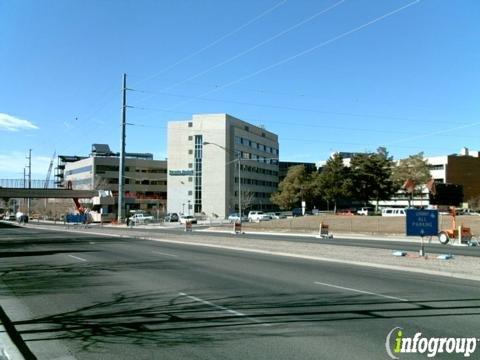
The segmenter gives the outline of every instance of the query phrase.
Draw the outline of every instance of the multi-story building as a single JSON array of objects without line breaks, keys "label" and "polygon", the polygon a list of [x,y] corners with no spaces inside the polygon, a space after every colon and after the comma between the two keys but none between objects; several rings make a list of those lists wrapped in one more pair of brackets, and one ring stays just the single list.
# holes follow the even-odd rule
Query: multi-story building
[{"label": "multi-story building", "polygon": [[[125,170],[125,204],[127,212],[135,209],[165,211],[167,198],[167,160],[154,160],[152,154],[126,153]],[[65,168],[63,174],[63,186],[75,189],[92,189],[112,192],[115,204],[109,204],[106,210],[109,214],[117,211],[116,205],[118,198],[119,160],[119,154],[111,152],[108,145],[94,144],[90,156],[77,161],[65,163]]]},{"label": "multi-story building", "polygon": [[168,123],[168,211],[189,214],[202,214],[209,216],[224,218],[239,208],[239,201],[242,211],[253,209],[269,209],[272,205],[270,199],[271,194],[277,190],[279,170],[278,165],[279,149],[278,136],[262,127],[255,126],[226,114],[193,115],[191,120]]},{"label": "multi-story building", "polygon": [[[478,151],[472,151],[464,147],[459,154],[455,154],[431,157],[426,157],[425,160],[427,161],[430,171],[432,177],[436,183],[441,183],[461,185],[463,187],[464,201],[465,203],[475,198],[480,197],[480,159]],[[387,201],[381,202],[381,206],[408,206],[409,195],[401,189],[391,200]],[[412,200],[410,205],[417,206],[429,206],[429,191],[426,186],[423,186],[422,191],[416,194]]]}]

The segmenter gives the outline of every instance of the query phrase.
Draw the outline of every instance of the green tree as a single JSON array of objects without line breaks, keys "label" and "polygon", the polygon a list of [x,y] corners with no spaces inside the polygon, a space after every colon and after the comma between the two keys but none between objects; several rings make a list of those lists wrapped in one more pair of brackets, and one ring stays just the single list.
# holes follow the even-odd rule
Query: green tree
[{"label": "green tree", "polygon": [[409,207],[411,204],[411,200],[414,194],[420,192],[422,188],[431,177],[431,174],[428,166],[428,162],[423,158],[423,152],[410,156],[406,159],[401,159],[393,170],[393,179],[397,188],[405,188],[404,185],[408,183],[411,185],[411,188],[409,200]]},{"label": "green tree", "polygon": [[385,148],[379,148],[375,154],[362,154],[354,156],[351,161],[352,195],[357,199],[363,201],[364,205],[368,205],[369,200],[375,200],[376,211],[378,211],[378,204],[380,200],[388,200],[395,193],[397,189],[394,184],[392,176],[393,160],[388,154]]},{"label": "green tree", "polygon": [[279,185],[279,191],[271,195],[271,201],[282,209],[290,209],[301,204],[301,200],[310,201],[312,196],[312,187],[311,176],[306,171],[304,165],[298,165],[289,168],[288,172],[284,180]]},{"label": "green tree", "polygon": [[326,201],[334,203],[334,210],[336,213],[338,200],[350,197],[351,181],[349,168],[345,167],[343,163],[343,160],[339,154],[334,154],[334,156],[329,159],[316,180],[313,184],[314,192],[318,192]]}]

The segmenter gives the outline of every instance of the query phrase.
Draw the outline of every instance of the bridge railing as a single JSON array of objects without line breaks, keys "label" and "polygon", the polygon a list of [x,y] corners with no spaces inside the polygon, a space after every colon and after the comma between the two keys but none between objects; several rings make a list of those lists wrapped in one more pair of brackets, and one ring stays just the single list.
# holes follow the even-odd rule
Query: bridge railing
[{"label": "bridge railing", "polygon": [[[0,187],[9,188],[29,188],[29,182],[28,180],[20,179],[0,179]],[[57,185],[56,185],[54,180],[49,180],[46,184],[45,180],[36,179],[32,179],[30,188],[34,188],[38,189],[43,188],[57,188]]]}]

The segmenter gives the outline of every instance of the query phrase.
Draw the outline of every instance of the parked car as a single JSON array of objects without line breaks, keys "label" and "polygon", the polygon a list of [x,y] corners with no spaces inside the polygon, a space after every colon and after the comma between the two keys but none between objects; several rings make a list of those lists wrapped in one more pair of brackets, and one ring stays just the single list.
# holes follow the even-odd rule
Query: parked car
[{"label": "parked car", "polygon": [[406,216],[406,212],[404,208],[386,208],[382,209],[382,216],[392,217],[405,216]]},{"label": "parked car", "polygon": [[[229,215],[227,219],[232,223],[235,222],[240,221],[240,217],[238,213],[233,213]],[[244,215],[242,215],[241,221],[244,222],[250,221],[249,220],[248,216]]]},{"label": "parked car", "polygon": [[176,213],[167,213],[165,217],[164,216],[164,221],[167,222],[178,222],[179,220],[179,215]]},{"label": "parked car", "polygon": [[302,208],[294,208],[292,211],[292,216],[294,217],[303,216],[303,213]]},{"label": "parked car", "polygon": [[363,207],[359,209],[358,208],[357,213],[356,211],[357,215],[367,216],[373,212],[373,208],[369,207]]},{"label": "parked car", "polygon": [[266,213],[265,214],[265,215],[270,216],[271,219],[280,219],[280,216],[276,214],[278,213],[272,212],[268,212]]},{"label": "parked car", "polygon": [[179,221],[181,224],[185,224],[187,221],[193,224],[197,224],[197,220],[194,216],[188,215],[182,215],[184,216],[180,216]]},{"label": "parked car", "polygon": [[250,211],[248,215],[248,219],[250,222],[254,222],[265,221],[271,220],[271,217],[267,215],[262,211]]},{"label": "parked car", "polygon": [[350,209],[340,209],[342,210],[337,210],[336,215],[345,216],[353,216],[355,215],[354,210]]},{"label": "parked car", "polygon": [[150,222],[154,220],[153,216],[148,215],[143,213],[137,213],[135,214],[129,218],[129,221],[136,225],[139,224],[144,224]]}]

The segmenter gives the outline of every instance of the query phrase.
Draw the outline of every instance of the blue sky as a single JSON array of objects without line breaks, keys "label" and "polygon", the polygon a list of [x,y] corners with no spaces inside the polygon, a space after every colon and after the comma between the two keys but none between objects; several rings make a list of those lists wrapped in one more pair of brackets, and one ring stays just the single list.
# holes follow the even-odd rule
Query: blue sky
[{"label": "blue sky", "polygon": [[127,152],[153,152],[156,158],[166,158],[166,125],[168,121],[188,119],[193,113],[227,113],[255,124],[261,124],[279,135],[281,160],[318,162],[327,158],[334,151],[372,151],[384,145],[396,159],[423,151],[429,156],[457,153],[463,145],[478,151],[480,72],[479,21],[480,1],[416,0],[268,0],[226,1],[222,0],[130,1],[105,0],[51,1],[0,0],[0,178],[21,178],[26,164],[25,156],[31,147],[34,155],[33,178],[44,178],[53,152],[64,154],[88,154],[92,143],[108,143],[115,152],[119,150],[121,73],[128,73],[128,104],[134,107],[128,110],[128,123]]}]

